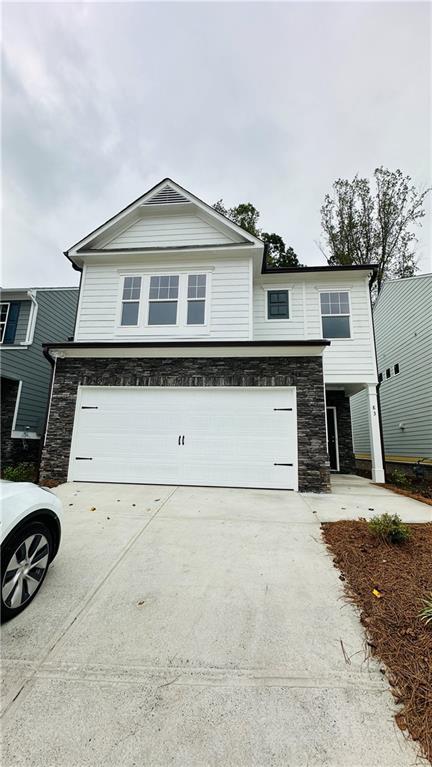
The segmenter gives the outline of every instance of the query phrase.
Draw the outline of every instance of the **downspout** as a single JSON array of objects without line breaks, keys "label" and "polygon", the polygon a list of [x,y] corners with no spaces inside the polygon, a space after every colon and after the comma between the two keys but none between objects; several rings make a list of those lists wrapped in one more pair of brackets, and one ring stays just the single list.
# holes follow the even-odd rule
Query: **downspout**
[{"label": "downspout", "polygon": [[49,347],[43,343],[42,348],[44,357],[47,359],[51,366],[51,375],[49,391],[49,396],[46,407],[43,435],[40,441],[40,446],[38,460],[38,464],[36,481],[38,485],[40,481],[40,468],[42,457],[42,453],[46,443],[48,424],[53,389],[55,377],[56,366],[57,358],[53,359],[49,352]]},{"label": "downspout", "polygon": [[26,338],[22,345],[28,346],[32,344],[33,340],[36,323],[36,319],[38,311],[38,304],[36,298],[36,292],[32,290],[28,290],[27,295],[32,303],[32,307],[31,314],[28,325]]},{"label": "downspout", "polygon": [[[386,469],[385,454],[384,437],[382,420],[382,416],[380,396],[380,389],[382,381],[378,381],[376,386],[377,400],[378,420],[380,433],[381,449],[381,453],[384,476],[384,481],[387,482]],[[369,295],[372,326],[374,345],[376,368],[377,374],[378,376],[378,362],[376,340],[374,320],[373,309],[372,304],[371,289],[376,277],[376,273],[374,272],[369,282]]]}]

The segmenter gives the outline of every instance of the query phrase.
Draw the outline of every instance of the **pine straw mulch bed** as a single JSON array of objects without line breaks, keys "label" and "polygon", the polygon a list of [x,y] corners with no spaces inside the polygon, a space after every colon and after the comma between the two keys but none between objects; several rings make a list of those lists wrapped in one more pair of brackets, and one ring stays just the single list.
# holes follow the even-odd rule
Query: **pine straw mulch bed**
[{"label": "pine straw mulch bed", "polygon": [[[326,523],[322,525],[324,540],[334,557],[333,562],[342,572],[347,598],[360,608],[362,622],[372,654],[385,664],[388,678],[396,702],[402,706],[395,718],[400,729],[408,732],[419,745],[423,755],[432,762],[432,624],[427,625],[417,617],[423,606],[422,601],[432,589],[432,523],[410,525],[413,534],[408,542],[400,545],[384,543],[370,534],[365,520]],[[375,588],[383,595],[379,599],[371,593]]]},{"label": "pine straw mulch bed", "polygon": [[407,489],[399,487],[393,484],[387,483],[376,483],[378,487],[382,487],[390,490],[396,493],[419,501],[432,506],[432,485],[419,489]]}]

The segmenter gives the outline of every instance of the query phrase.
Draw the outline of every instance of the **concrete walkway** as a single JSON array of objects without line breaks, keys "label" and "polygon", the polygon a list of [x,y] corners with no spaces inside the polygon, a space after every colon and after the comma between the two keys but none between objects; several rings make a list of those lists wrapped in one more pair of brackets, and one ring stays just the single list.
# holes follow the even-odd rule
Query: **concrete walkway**
[{"label": "concrete walkway", "polygon": [[415,748],[404,739],[393,720],[394,704],[385,679],[374,662],[365,661],[363,635],[354,609],[342,600],[341,582],[320,537],[319,520],[340,514],[338,504],[353,513],[362,504],[379,511],[399,498],[362,482],[357,485],[340,483],[334,496],[298,495],[290,492],[116,485],[66,484],[56,490],[66,506],[63,545],[34,604],[3,628],[3,767],[142,767],[241,767],[405,767],[415,763]]}]

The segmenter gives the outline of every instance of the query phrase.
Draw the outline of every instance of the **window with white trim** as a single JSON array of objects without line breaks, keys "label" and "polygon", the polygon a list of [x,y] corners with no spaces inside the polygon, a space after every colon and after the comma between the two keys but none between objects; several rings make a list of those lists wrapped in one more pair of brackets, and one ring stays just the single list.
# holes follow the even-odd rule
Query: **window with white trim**
[{"label": "window with white trim", "polygon": [[177,318],[179,287],[179,275],[161,275],[150,277],[149,301],[148,325],[177,325]]},{"label": "window with white trim", "polygon": [[289,290],[267,290],[267,319],[272,320],[289,319]]},{"label": "window with white trim", "polygon": [[351,338],[350,323],[350,314],[349,295],[348,291],[331,291],[320,293],[322,325],[322,333],[324,338]]},{"label": "window with white trim", "polygon": [[3,341],[7,324],[10,306],[10,303],[2,302],[0,305],[0,343],[3,343]]},{"label": "window with white trim", "polygon": [[141,289],[141,276],[128,276],[124,277],[122,297],[121,324],[123,326],[134,326],[138,325],[139,312]]},{"label": "window with white trim", "polygon": [[188,278],[187,309],[187,325],[203,325],[205,322],[205,310],[206,288],[206,274],[190,274]]}]

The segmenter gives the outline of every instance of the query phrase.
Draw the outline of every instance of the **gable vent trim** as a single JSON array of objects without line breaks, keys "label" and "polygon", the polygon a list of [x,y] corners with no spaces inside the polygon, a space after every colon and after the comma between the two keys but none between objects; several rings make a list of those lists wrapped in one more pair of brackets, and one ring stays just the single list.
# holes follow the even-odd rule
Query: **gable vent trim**
[{"label": "gable vent trim", "polygon": [[168,204],[190,203],[190,200],[188,198],[181,194],[171,187],[167,185],[149,199],[142,204],[145,205]]}]

